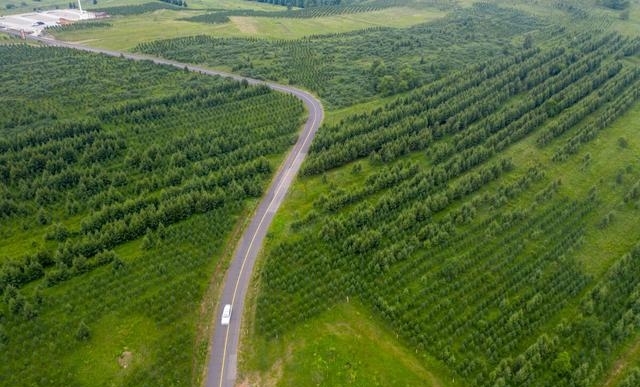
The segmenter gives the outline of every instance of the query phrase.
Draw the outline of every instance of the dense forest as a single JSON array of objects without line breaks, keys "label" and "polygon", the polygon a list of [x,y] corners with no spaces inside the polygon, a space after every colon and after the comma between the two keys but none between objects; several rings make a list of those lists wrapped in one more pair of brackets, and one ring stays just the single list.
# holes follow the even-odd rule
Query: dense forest
[{"label": "dense forest", "polygon": [[[280,157],[293,143],[303,115],[303,105],[292,96],[275,93],[266,87],[206,76],[148,62],[139,63],[66,49],[9,45],[0,47],[0,230],[3,241],[0,245],[0,359],[0,385],[88,385],[80,369],[68,373],[70,358],[86,356],[86,351],[111,351],[123,354],[118,337],[141,325],[154,327],[136,340],[154,340],[137,344],[135,356],[147,355],[146,364],[117,382],[121,385],[163,384],[168,380],[182,380],[184,385],[197,376],[191,371],[197,359],[195,340],[199,306],[228,237],[238,216],[254,198],[260,197]],[[108,357],[102,365],[97,358],[90,372],[116,365]],[[104,378],[94,373],[89,380],[103,380],[104,386],[114,382],[108,372]]]}]

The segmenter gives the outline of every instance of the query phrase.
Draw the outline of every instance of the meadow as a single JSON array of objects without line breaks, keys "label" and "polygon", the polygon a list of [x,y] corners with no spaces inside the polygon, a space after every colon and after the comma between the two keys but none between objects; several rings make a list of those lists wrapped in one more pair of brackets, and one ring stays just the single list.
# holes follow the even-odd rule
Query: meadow
[{"label": "meadow", "polygon": [[[202,4],[211,8],[201,10],[196,9],[190,5],[187,9],[161,9],[151,12],[139,13],[135,11],[130,15],[115,15],[108,20],[112,27],[103,29],[79,31],[57,31],[52,33],[55,37],[63,40],[89,43],[100,47],[119,50],[133,50],[138,44],[149,43],[162,39],[186,37],[203,34],[219,37],[258,37],[273,40],[289,40],[317,34],[330,33],[342,33],[376,27],[406,27],[442,17],[445,13],[437,7],[427,5],[414,6],[401,2],[395,7],[385,7],[368,12],[340,13],[324,17],[303,18],[295,17],[282,17],[282,7],[242,1],[244,2],[214,2]],[[198,21],[198,17],[205,17],[212,14],[212,7],[215,15],[220,14],[230,21],[219,24]],[[281,16],[278,17],[266,17],[270,12]],[[141,12],[146,8],[128,6]],[[256,9],[246,10],[250,5],[256,5]],[[239,16],[244,12],[249,12],[247,16]],[[251,16],[257,13],[263,16]],[[163,5],[165,3],[151,3]]]}]

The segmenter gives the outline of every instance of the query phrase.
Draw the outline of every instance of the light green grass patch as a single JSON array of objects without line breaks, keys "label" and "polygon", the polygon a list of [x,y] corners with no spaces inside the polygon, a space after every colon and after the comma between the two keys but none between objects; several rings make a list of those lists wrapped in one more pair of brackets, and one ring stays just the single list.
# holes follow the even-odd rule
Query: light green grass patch
[{"label": "light green grass patch", "polygon": [[115,17],[109,20],[113,27],[97,30],[85,30],[56,33],[56,38],[67,41],[81,42],[94,46],[117,50],[130,50],[140,43],[150,41],[203,34],[224,37],[242,37],[257,36],[262,38],[285,39],[294,39],[309,35],[347,32],[366,28],[383,26],[394,27],[404,27],[429,21],[445,16],[444,12],[433,9],[418,9],[398,7],[364,13],[310,19],[250,17],[233,17],[230,23],[215,25],[179,20],[194,15],[191,11],[179,11],[161,10],[148,14],[124,17]]},{"label": "light green grass patch", "polygon": [[626,345],[620,349],[617,359],[605,374],[604,380],[600,385],[603,387],[611,387],[620,385],[629,374],[632,369],[640,366],[640,337],[636,336]]},{"label": "light green grass patch", "polygon": [[358,113],[368,111],[372,111],[378,108],[384,107],[387,103],[391,102],[407,93],[398,94],[386,97],[377,97],[369,101],[350,106],[336,110],[328,111],[322,125],[334,125],[339,124],[341,120]]},{"label": "light green grass patch", "polygon": [[[548,163],[552,153],[558,145],[564,143],[566,136],[561,138],[542,150],[535,146],[535,135],[513,146],[507,154],[519,165],[537,160],[548,164],[548,177],[562,180],[561,192],[575,199],[582,199],[587,196],[589,190],[595,187],[601,204],[596,211],[588,217],[590,221],[583,247],[577,257],[589,274],[601,276],[612,263],[631,248],[640,237],[640,217],[637,210],[633,210],[632,205],[623,204],[623,198],[632,184],[640,178],[640,169],[634,168],[624,176],[623,184],[619,184],[615,181],[617,172],[630,166],[637,166],[640,159],[640,138],[638,134],[640,118],[640,104],[636,104],[632,109],[599,134],[597,138],[582,147],[581,151],[569,158],[565,163]],[[597,224],[608,212],[614,212],[614,221],[604,230],[598,229]],[[628,146],[622,149],[617,142],[621,138],[626,139]],[[588,163],[584,161],[586,154],[590,155]]]},{"label": "light green grass patch", "polygon": [[11,35],[3,33],[0,33],[0,45],[13,44],[14,44],[19,42],[18,38],[15,37]]},{"label": "light green grass patch", "polygon": [[232,18],[235,28],[243,35],[275,38],[276,39],[292,39],[315,34],[338,33],[373,27],[385,26],[392,27],[406,27],[416,24],[425,23],[444,16],[444,12],[431,9],[418,9],[403,7],[396,7],[382,10],[362,13],[339,15],[335,16],[303,19],[293,18],[236,17]]},{"label": "light green grass patch", "polygon": [[[427,387],[432,386],[455,385],[431,359],[421,360],[414,354],[406,350],[403,344],[399,342],[393,332],[379,323],[357,302],[351,300],[334,307],[320,316],[300,326],[285,336],[271,343],[261,343],[251,356],[251,363],[261,363],[260,374],[247,375],[247,380],[261,386],[271,385],[283,387],[290,386],[414,386]],[[425,369],[424,363],[433,365],[433,369]]]},{"label": "light green grass patch", "polygon": [[[284,9],[282,6],[274,5],[265,2],[229,0],[187,0],[188,8],[209,9],[251,9],[267,11],[281,11]],[[126,0],[113,0],[116,1],[128,1]]]},{"label": "light green grass patch", "polygon": [[46,240],[46,236],[55,224],[60,224],[71,232],[79,231],[81,216],[66,217],[59,211],[46,212],[50,220],[47,224],[43,225],[38,223],[35,216],[25,217],[4,222],[4,224],[0,224],[0,262],[7,257],[15,258],[36,253],[44,247],[54,247],[56,243],[51,241]]},{"label": "light green grass patch", "polygon": [[[623,21],[620,16],[614,24],[614,29],[626,35],[636,36],[640,34],[640,4],[636,3],[631,3],[629,10],[629,18]],[[623,15],[620,11],[618,15]]]},{"label": "light green grass patch", "polygon": [[138,367],[153,363],[152,359],[154,355],[152,351],[154,341],[159,337],[159,331],[155,325],[150,319],[140,316],[132,316],[122,317],[115,315],[108,315],[90,326],[91,338],[82,346],[68,357],[69,370],[75,368],[74,374],[81,385],[92,386],[106,386],[122,384],[124,378]]}]

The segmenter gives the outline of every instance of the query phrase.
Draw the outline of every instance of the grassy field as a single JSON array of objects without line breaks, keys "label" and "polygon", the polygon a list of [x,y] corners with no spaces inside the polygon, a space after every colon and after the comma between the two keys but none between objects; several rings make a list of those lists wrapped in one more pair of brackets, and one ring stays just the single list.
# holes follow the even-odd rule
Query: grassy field
[{"label": "grassy field", "polygon": [[346,32],[378,26],[403,27],[426,22],[443,16],[444,13],[435,9],[419,9],[398,7],[367,13],[308,19],[290,19],[282,18],[274,19],[259,17],[232,17],[231,23],[216,25],[197,23],[180,20],[195,14],[190,11],[177,11],[161,10],[150,14],[122,17],[114,17],[108,21],[113,25],[106,29],[77,31],[56,33],[56,37],[63,40],[81,42],[104,48],[122,50],[130,50],[141,43],[155,40],[189,36],[199,34],[207,34],[220,37],[255,37],[275,39],[294,39],[310,35]]},{"label": "grassy field", "polygon": [[10,35],[2,34],[0,34],[0,44],[4,45],[7,44],[12,44],[18,42],[18,39]]},{"label": "grassy field", "polygon": [[315,385],[338,386],[376,386],[437,387],[447,385],[456,386],[451,377],[434,359],[428,360],[425,368],[425,359],[419,359],[398,342],[392,330],[374,318],[367,309],[355,300],[345,301],[319,316],[311,320],[285,335],[280,343],[274,346],[263,342],[251,344],[256,345],[247,358],[244,367],[257,371],[250,374],[240,376],[239,381],[254,386],[311,386]]}]

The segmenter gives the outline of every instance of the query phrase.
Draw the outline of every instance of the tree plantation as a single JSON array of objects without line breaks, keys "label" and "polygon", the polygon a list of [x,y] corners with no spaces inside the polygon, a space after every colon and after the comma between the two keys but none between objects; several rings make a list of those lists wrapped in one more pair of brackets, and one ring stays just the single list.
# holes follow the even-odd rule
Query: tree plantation
[{"label": "tree plantation", "polygon": [[[572,2],[550,5],[565,16],[543,19],[524,12],[483,3],[451,11],[445,19],[403,30],[384,29],[279,42],[250,39],[219,39],[202,36],[139,45],[139,50],[180,60],[231,66],[244,73],[301,84],[319,93],[334,109],[380,96],[402,94],[372,108],[353,109],[321,127],[302,170],[302,181],[283,216],[289,222],[275,231],[259,275],[252,340],[274,350],[281,342],[339,303],[360,300],[419,358],[454,375],[457,386],[569,386],[630,385],[638,373],[630,364],[612,377],[610,369],[623,360],[639,366],[634,352],[617,362],[626,347],[637,342],[640,317],[637,298],[640,239],[638,216],[637,124],[626,115],[636,114],[640,92],[640,38],[612,32],[610,19]],[[340,379],[340,364],[326,370],[314,359],[300,360],[312,370],[298,378],[309,385],[331,381],[332,385],[367,385],[366,379]],[[258,369],[266,350],[246,357]]]},{"label": "tree plantation", "polygon": [[[178,31],[159,40],[148,30],[126,41],[135,53],[216,68],[258,79],[299,86],[317,95],[328,111],[310,146],[277,170],[306,116],[302,101],[269,88],[142,61],[6,42],[0,53],[0,385],[201,386],[207,356],[223,356],[221,383],[249,386],[519,387],[628,387],[640,385],[640,9],[639,1],[569,0],[506,1],[390,0],[249,1],[193,0],[186,10],[175,2],[104,3],[113,18],[48,29],[48,33],[107,48],[114,41],[96,38],[103,30],[117,38],[117,28],[151,24]],[[256,264],[245,305],[227,299],[221,285],[239,236],[266,218],[255,205],[265,195],[265,212],[272,215],[285,193]],[[241,334],[239,349],[210,354],[211,325],[228,335],[235,323]],[[264,195],[274,172],[293,178],[292,163],[303,163],[293,186]],[[233,318],[221,329],[217,305],[233,304]],[[377,17],[413,19],[402,28],[374,22]],[[246,261],[257,234],[255,230],[241,264]]]},{"label": "tree plantation", "polygon": [[[369,113],[358,114],[322,128],[302,173],[314,176],[366,156],[375,169],[349,186],[334,185],[328,176],[328,192],[321,194],[305,217],[290,226],[300,235],[281,242],[272,248],[260,277],[255,326],[258,333],[272,338],[346,297],[361,299],[387,321],[409,346],[438,359],[473,385],[589,386],[601,378],[612,351],[636,332],[639,320],[636,308],[638,246],[623,255],[600,280],[582,268],[579,256],[585,254],[584,240],[598,228],[607,230],[609,214],[596,226],[591,219],[611,207],[637,214],[635,199],[620,194],[609,202],[599,198],[599,182],[585,191],[568,186],[550,170],[578,156],[586,168],[593,156],[575,154],[638,100],[638,71],[624,59],[638,53],[637,41],[614,35],[576,36],[572,46],[527,50],[503,59],[475,65],[430,84]],[[532,138],[537,162],[508,154],[512,144]],[[639,171],[628,163],[621,186],[631,189]],[[395,162],[416,151],[425,152],[421,159]],[[577,308],[571,319],[564,319],[569,308]],[[613,176],[600,177],[613,185]]]},{"label": "tree plantation", "polygon": [[164,56],[175,60],[230,67],[235,72],[256,78],[277,80],[283,83],[300,85],[317,93],[331,108],[348,106],[375,96],[385,96],[412,89],[472,60],[484,60],[516,48],[505,39],[545,26],[544,22],[519,12],[490,6],[456,10],[441,20],[404,29],[378,28],[348,33],[310,36],[304,39],[279,41],[260,39],[232,38],[216,38],[209,36],[199,36],[156,41],[139,45],[136,50],[148,54]]},{"label": "tree plantation", "polygon": [[96,365],[103,374],[90,376],[106,385],[152,383],[161,385],[172,379],[186,385],[197,376],[190,371],[197,361],[195,324],[204,292],[238,215],[249,209],[252,198],[260,197],[282,153],[292,145],[303,116],[302,104],[293,97],[243,83],[200,75],[167,67],[57,48],[40,48],[18,45],[0,47],[1,82],[0,147],[1,214],[0,291],[3,296],[0,311],[1,352],[0,385],[86,385],[81,368],[68,373],[73,357],[81,358],[91,351],[133,351],[133,359],[146,356],[145,366],[123,375],[115,361]]}]

